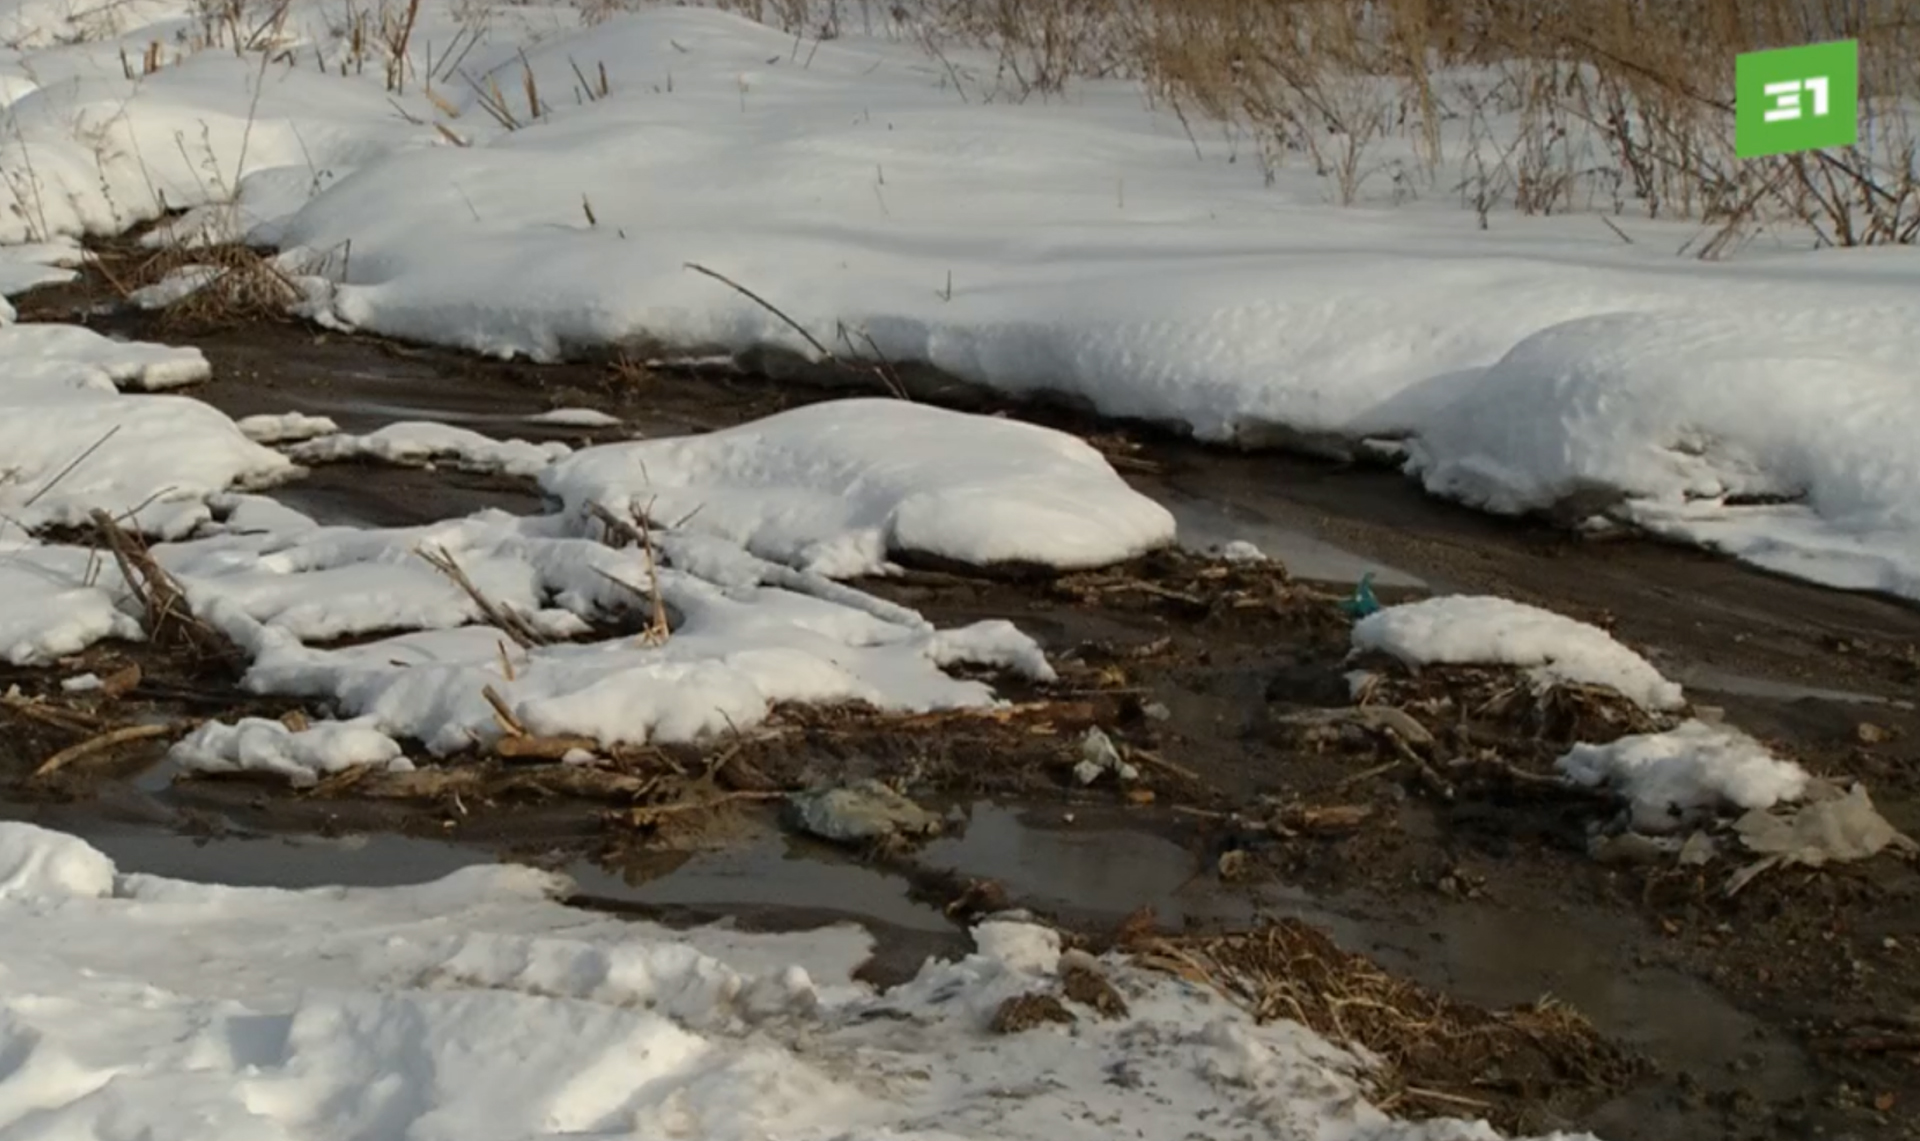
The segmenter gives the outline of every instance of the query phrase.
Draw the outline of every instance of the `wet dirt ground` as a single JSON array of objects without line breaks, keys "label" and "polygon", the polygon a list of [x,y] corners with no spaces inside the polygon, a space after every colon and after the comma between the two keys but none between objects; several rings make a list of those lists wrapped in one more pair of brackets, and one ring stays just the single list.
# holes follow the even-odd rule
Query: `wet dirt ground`
[{"label": "wet dirt ground", "polygon": [[[1392,971],[1465,1002],[1498,1008],[1555,996],[1652,1064],[1626,1085],[1527,1098],[1489,1086],[1505,1120],[1535,1129],[1583,1127],[1615,1139],[1920,1136],[1920,875],[1896,859],[1766,875],[1728,899],[1727,865],[1604,864],[1587,853],[1587,832],[1607,814],[1591,802],[1495,780],[1445,796],[1406,767],[1365,778],[1374,758],[1303,748],[1284,711],[1346,700],[1337,667],[1345,630],[1330,600],[1367,569],[1388,601],[1425,590],[1497,593],[1604,624],[1690,688],[1690,696],[1821,773],[1861,778],[1894,825],[1920,835],[1920,613],[1896,601],[1817,589],[1692,551],[1634,539],[1579,543],[1543,523],[1492,519],[1432,501],[1394,472],[1286,456],[1228,454],[1055,410],[1007,409],[1093,437],[1137,487],[1176,508],[1191,542],[1252,541],[1325,589],[1195,557],[1169,555],[1103,578],[994,580],[930,571],[863,586],[918,608],[938,623],[1011,617],[1064,664],[1061,692],[1042,695],[1070,713],[1049,737],[1002,726],[913,726],[876,738],[795,714],[784,735],[744,757],[757,780],[781,786],[857,767],[925,789],[924,803],[960,814],[950,836],[909,852],[850,854],[786,836],[749,805],[685,836],[609,828],[606,804],[553,793],[502,798],[500,812],[452,812],[442,798],[291,794],[247,781],[169,782],[154,749],[129,753],[67,784],[17,791],[0,811],[79,830],[129,868],[233,883],[404,882],[503,854],[568,869],[587,904],[683,923],[722,917],[765,927],[851,918],[880,938],[873,977],[900,977],[925,954],[964,945],[959,920],[996,901],[1027,907],[1096,937],[1151,916],[1165,930],[1231,928],[1271,915],[1304,919]],[[709,430],[836,394],[741,376],[583,365],[535,368],[265,323],[195,335],[216,376],[192,393],[234,415],[308,411],[360,432],[399,419],[441,419],[494,435],[586,441]],[[341,464],[274,494],[323,521],[408,525],[490,506],[537,511],[540,500],[524,482]],[[1152,759],[1141,781],[1153,798],[1063,780],[1060,754],[1085,721]],[[290,706],[237,701],[148,659],[146,681],[126,699],[150,716],[278,715]],[[0,764],[14,778],[73,737],[54,726],[9,724]],[[524,417],[561,406],[601,408],[623,418],[615,430],[544,429]],[[56,290],[17,300],[24,317],[72,319],[74,297]],[[1229,815],[1263,802],[1292,827],[1253,832]],[[117,316],[105,330],[160,340],[150,318]],[[56,673],[10,670],[0,683],[45,690]],[[140,655],[103,648],[113,664]]]}]

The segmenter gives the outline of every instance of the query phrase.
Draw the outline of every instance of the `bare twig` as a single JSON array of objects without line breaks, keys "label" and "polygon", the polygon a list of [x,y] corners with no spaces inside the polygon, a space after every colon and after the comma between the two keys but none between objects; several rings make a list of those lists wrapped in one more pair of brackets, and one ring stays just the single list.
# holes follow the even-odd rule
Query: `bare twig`
[{"label": "bare twig", "polygon": [[46,759],[33,773],[33,779],[43,779],[78,760],[127,743],[173,735],[183,730],[184,726],[175,722],[124,726],[105,732],[57,752]]},{"label": "bare twig", "polygon": [[531,626],[524,616],[504,605],[488,599],[462,570],[452,555],[443,548],[422,547],[415,550],[418,555],[445,575],[471,599],[489,623],[499,629],[525,650],[545,643],[547,639]]}]

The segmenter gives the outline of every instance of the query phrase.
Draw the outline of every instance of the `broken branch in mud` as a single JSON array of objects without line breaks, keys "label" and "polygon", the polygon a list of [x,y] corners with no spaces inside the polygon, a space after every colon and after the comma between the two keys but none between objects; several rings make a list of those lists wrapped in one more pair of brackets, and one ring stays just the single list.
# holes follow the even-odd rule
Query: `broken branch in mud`
[{"label": "broken branch in mud", "polygon": [[203,661],[216,661],[230,668],[240,668],[246,657],[218,631],[193,614],[184,590],[172,576],[156,562],[143,543],[124,529],[107,511],[96,509],[89,515],[101,538],[110,551],[125,583],[144,610],[149,640],[159,646],[176,637]]},{"label": "broken branch in mud", "polygon": [[155,723],[139,725],[124,726],[102,733],[64,749],[48,757],[32,774],[32,779],[38,780],[46,778],[77,761],[124,744],[174,735],[186,728],[177,723]]},{"label": "broken branch in mud", "polygon": [[524,734],[509,734],[496,742],[493,749],[495,755],[505,760],[551,762],[559,761],[576,752],[598,752],[600,743],[592,737],[572,736],[549,737]]},{"label": "broken branch in mud", "polygon": [[41,698],[29,698],[18,693],[16,688],[0,696],[0,706],[14,713],[69,732],[80,733],[93,733],[99,730],[99,719],[76,710],[65,709],[51,704]]},{"label": "broken branch in mud", "polygon": [[465,573],[451,554],[445,548],[423,546],[416,549],[416,553],[466,593],[489,623],[510,637],[523,649],[531,649],[546,642],[546,638],[515,610],[487,598]]}]

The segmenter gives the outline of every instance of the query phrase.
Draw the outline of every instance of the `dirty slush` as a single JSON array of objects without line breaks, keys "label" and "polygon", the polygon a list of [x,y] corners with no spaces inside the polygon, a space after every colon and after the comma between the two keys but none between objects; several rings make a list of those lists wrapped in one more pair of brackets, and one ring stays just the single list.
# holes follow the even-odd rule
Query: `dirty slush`
[{"label": "dirty slush", "polygon": [[[103,522],[95,540],[143,584],[155,635],[146,645],[104,644],[47,668],[6,668],[0,751],[8,816],[52,822],[149,871],[277,884],[408,881],[496,857],[570,871],[580,905],[689,925],[723,917],[766,931],[852,917],[879,937],[867,978],[898,982],[926,955],[962,946],[968,920],[1019,907],[1061,927],[1074,948],[1116,951],[1377,1056],[1372,1099],[1395,1116],[1482,1116],[1506,1130],[1588,1129],[1624,1141],[1715,1137],[1914,1136],[1920,1068],[1920,878],[1897,848],[1920,824],[1920,614],[1875,598],[1831,594],[1639,540],[1579,544],[1541,525],[1494,522],[1425,500],[1390,473],[1206,451],[1154,434],[1027,406],[1010,411],[1090,436],[1134,485],[1162,498],[1225,506],[1270,537],[1265,561],[1169,549],[1103,571],[991,573],[934,563],[856,585],[945,625],[1004,617],[1041,640],[1058,678],[997,683],[1006,705],[903,716],[856,706],[778,708],[764,726],[707,744],[606,750],[593,764],[569,763],[582,744],[511,726],[492,753],[394,771],[355,767],[301,789],[254,774],[176,774],[165,746],[202,719],[267,718],[298,729],[327,711],[238,690],[233,654],[182,605],[136,539]],[[1386,655],[1353,656],[1353,575],[1300,578],[1287,569],[1289,540],[1433,586],[1501,594],[1597,622],[1689,683],[1691,717],[1736,725],[1826,780],[1825,804],[1871,789],[1860,818],[1723,822],[1666,842],[1623,829],[1615,791],[1559,778],[1554,762],[1571,748],[1670,729],[1681,721],[1596,684],[1537,684],[1512,667],[1409,666]],[[264,320],[184,331],[166,316],[94,316],[105,332],[193,343],[215,366],[198,396],[233,416],[293,411],[332,418],[347,432],[410,416],[579,443],[620,437],[595,428],[534,427],[525,418],[555,406],[596,409],[648,434],[704,433],[833,394],[741,376],[591,364],[538,367],[487,362]],[[429,467],[341,463],[273,493],[318,521],[397,527],[494,507],[531,513],[541,501],[528,480]],[[1098,973],[1066,969],[1059,992],[1009,999],[992,1021],[996,1032],[1125,1011]],[[96,276],[19,298],[23,320],[77,319],[111,294]],[[1789,855],[1878,828],[1893,856],[1810,864]],[[1423,596],[1416,586],[1377,586],[1388,604]],[[100,682],[77,692],[59,683],[77,672]],[[979,392],[947,398],[995,411]]]}]

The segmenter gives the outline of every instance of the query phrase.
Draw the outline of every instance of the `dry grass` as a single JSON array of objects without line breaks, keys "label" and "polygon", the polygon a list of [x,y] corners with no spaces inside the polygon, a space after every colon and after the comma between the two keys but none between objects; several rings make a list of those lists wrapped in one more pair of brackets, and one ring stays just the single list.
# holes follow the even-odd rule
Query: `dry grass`
[{"label": "dry grass", "polygon": [[157,287],[173,295],[161,310],[160,323],[168,333],[188,335],[262,321],[285,322],[291,306],[303,297],[301,289],[272,255],[235,242],[198,245],[192,242],[167,246],[157,251],[95,251],[88,260],[124,302],[142,291]]},{"label": "dry grass", "polygon": [[1638,1063],[1602,1038],[1578,1013],[1549,999],[1496,1013],[1465,1005],[1386,972],[1368,959],[1341,950],[1324,933],[1297,921],[1283,920],[1247,933],[1169,938],[1134,936],[1127,947],[1139,963],[1211,988],[1246,1007],[1259,1020],[1292,1019],[1336,1043],[1363,1048],[1381,1062],[1369,1075],[1379,1108],[1405,1116],[1485,1116],[1505,1129],[1525,1129],[1545,1098],[1564,1093],[1585,1096],[1624,1086]]},{"label": "dry grass", "polygon": [[[1722,255],[1772,225],[1837,246],[1920,242],[1920,127],[1920,9],[1902,0],[1582,0],[920,0],[905,4],[839,0],[708,0],[804,37],[831,38],[844,32],[891,34],[919,43],[942,61],[959,97],[970,102],[1052,97],[1080,78],[1117,76],[1143,80],[1157,101],[1181,117],[1200,152],[1203,137],[1249,153],[1272,178],[1294,165],[1322,176],[1338,202],[1453,194],[1485,220],[1500,209],[1533,214],[1584,211],[1699,222],[1700,235],[1684,249],[1706,257]],[[1760,160],[1736,158],[1732,117],[1734,62],[1740,52],[1845,38],[1861,41],[1862,136],[1856,147]],[[953,65],[948,54],[984,46],[995,60],[990,71]]]}]

